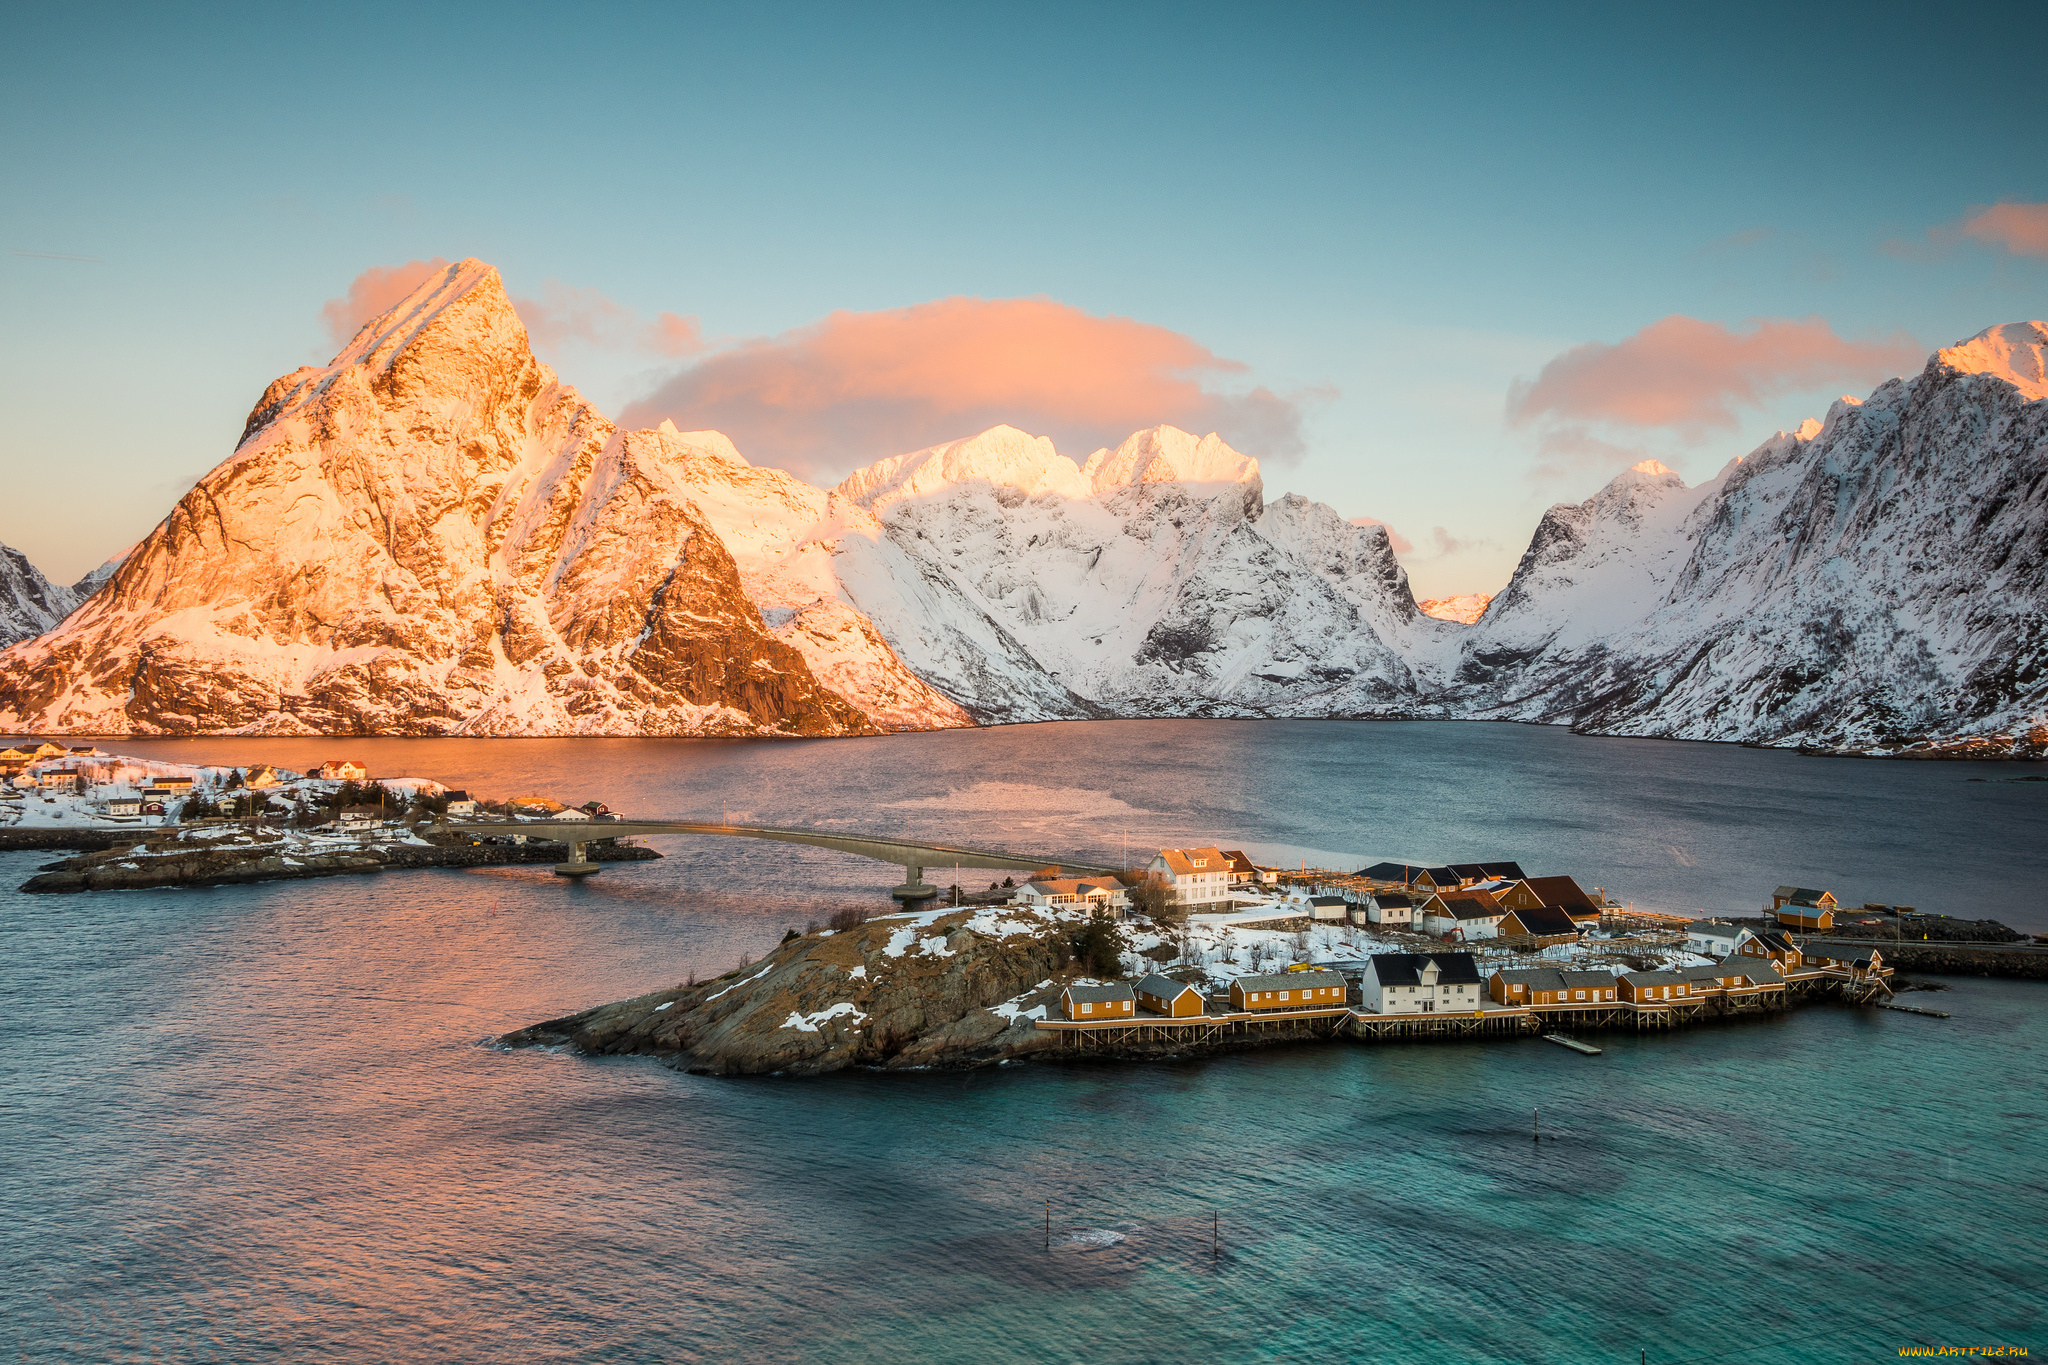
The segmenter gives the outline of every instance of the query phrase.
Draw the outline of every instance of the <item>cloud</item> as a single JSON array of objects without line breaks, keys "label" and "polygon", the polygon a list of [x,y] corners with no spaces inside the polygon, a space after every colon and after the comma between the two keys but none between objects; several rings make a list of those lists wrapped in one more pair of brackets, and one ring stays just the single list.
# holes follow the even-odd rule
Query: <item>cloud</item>
[{"label": "cloud", "polygon": [[1821,319],[1761,319],[1744,332],[1682,315],[1670,315],[1615,344],[1592,342],[1569,349],[1546,364],[1534,382],[1518,381],[1509,388],[1507,419],[1518,427],[1541,421],[1562,427],[1598,423],[1639,430],[1662,428],[1695,440],[1709,430],[1736,427],[1736,406],[1755,406],[1779,394],[1831,383],[1875,382],[1916,364],[1924,352],[1904,334],[1865,343],[1841,338]]},{"label": "cloud", "polygon": [[450,262],[437,257],[427,261],[413,260],[397,266],[371,266],[355,278],[345,296],[328,300],[322,310],[323,320],[335,345],[344,347],[366,323],[397,303],[432,275],[447,268]]},{"label": "cloud", "polygon": [[1200,433],[1211,431],[1263,458],[1291,459],[1302,451],[1300,403],[1325,392],[1284,397],[1264,387],[1238,388],[1245,367],[1172,330],[1126,318],[1096,316],[1046,297],[991,299],[950,297],[908,307],[870,312],[836,312],[807,327],[725,348],[677,372],[622,415],[627,426],[651,426],[666,418],[685,428],[723,430],[748,456],[804,474],[835,471],[1007,423],[1050,437],[1075,456],[1120,440],[1134,430],[1166,422]]},{"label": "cloud", "polygon": [[511,301],[527,328],[530,340],[536,347],[551,348],[572,340],[607,350],[641,350],[668,357],[691,356],[704,348],[698,319],[664,311],[654,322],[642,325],[633,309],[614,301],[595,288],[577,288],[552,279],[544,283],[542,300],[515,298]]},{"label": "cloud", "polygon": [[1453,535],[1444,526],[1434,526],[1430,529],[1434,556],[1439,558],[1470,551],[1497,549],[1495,542],[1485,539],[1460,538]]},{"label": "cloud", "polygon": [[1390,525],[1382,520],[1367,516],[1351,518],[1349,523],[1356,526],[1378,525],[1387,532],[1390,545],[1397,555],[1404,555],[1413,551],[1413,544]]},{"label": "cloud", "polygon": [[2003,202],[1981,210],[1965,220],[1956,230],[1960,235],[2004,247],[2011,254],[2048,258],[2048,203]]}]

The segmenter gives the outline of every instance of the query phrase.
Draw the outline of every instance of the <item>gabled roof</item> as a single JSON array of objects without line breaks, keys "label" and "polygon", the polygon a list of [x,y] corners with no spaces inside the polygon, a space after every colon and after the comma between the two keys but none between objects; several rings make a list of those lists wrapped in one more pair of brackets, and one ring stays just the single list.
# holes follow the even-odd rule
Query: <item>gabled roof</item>
[{"label": "gabled roof", "polygon": [[1310,898],[1310,904],[1317,906],[1329,906],[1344,905],[1350,903],[1342,896],[1317,896]]},{"label": "gabled roof", "polygon": [[1795,905],[1817,906],[1826,892],[1817,889],[1781,886],[1774,891],[1774,897],[1786,899]]},{"label": "gabled roof", "polygon": [[1412,908],[1413,900],[1406,892],[1377,892],[1372,894],[1372,900],[1383,908],[1392,907],[1405,907]]},{"label": "gabled roof", "polygon": [[1153,972],[1140,980],[1135,987],[1137,993],[1171,1001],[1188,992],[1193,992],[1200,996],[1200,990],[1193,984],[1172,979]]},{"label": "gabled roof", "polygon": [[1751,929],[1749,936],[1763,945],[1767,950],[1783,952],[1794,952],[1798,949],[1784,934],[1776,932],[1758,932]]},{"label": "gabled roof", "polygon": [[1451,918],[1461,921],[1501,918],[1505,913],[1492,898],[1484,893],[1471,894],[1461,893],[1441,895],[1437,898]]},{"label": "gabled roof", "polygon": [[1598,988],[1608,988],[1614,986],[1615,978],[1611,972],[1586,970],[1574,971],[1560,971],[1565,987],[1576,989],[1589,987]]},{"label": "gabled roof", "polygon": [[1718,964],[1725,976],[1746,978],[1754,984],[1782,984],[1783,978],[1774,965],[1768,961],[1731,954]]},{"label": "gabled roof", "polygon": [[1461,880],[1460,875],[1451,866],[1440,866],[1416,869],[1415,874],[1418,877],[1426,875],[1433,882],[1443,885],[1451,885]]},{"label": "gabled roof", "polygon": [[1695,920],[1685,925],[1685,932],[1690,936],[1708,936],[1733,940],[1738,937],[1742,931],[1742,927],[1727,923],[1705,920]]},{"label": "gabled roof", "polygon": [[1251,862],[1243,851],[1222,851],[1223,858],[1228,862],[1230,871],[1234,874],[1244,876],[1254,876],[1258,870],[1257,866]]},{"label": "gabled roof", "polygon": [[[1213,847],[1200,847],[1189,849],[1161,849],[1158,856],[1176,876],[1228,872],[1230,868],[1226,857],[1220,850]],[[1206,865],[1200,867],[1194,866],[1198,859]]]},{"label": "gabled roof", "polygon": [[1342,987],[1346,984],[1341,973],[1328,970],[1317,970],[1238,977],[1236,982],[1247,991],[1281,990],[1295,988]]},{"label": "gabled roof", "polygon": [[1682,973],[1674,971],[1629,972],[1622,978],[1635,986],[1655,986],[1685,984],[1688,979]]},{"label": "gabled roof", "polygon": [[1538,990],[1559,990],[1565,987],[1562,971],[1552,968],[1518,968],[1497,970],[1494,975],[1511,985],[1519,985]]},{"label": "gabled roof", "polygon": [[1674,969],[1678,975],[1685,977],[1688,981],[1716,980],[1731,973],[1717,963],[1710,963],[1690,966]]},{"label": "gabled roof", "polygon": [[444,794],[449,802],[473,800],[465,790],[448,790]]},{"label": "gabled roof", "polygon": [[1598,907],[1571,876],[1548,876],[1521,879],[1543,904],[1563,908],[1569,913],[1584,915],[1598,915]]},{"label": "gabled roof", "polygon": [[1577,934],[1577,927],[1566,911],[1554,906],[1542,905],[1535,908],[1511,912],[1514,918],[1532,935]]},{"label": "gabled roof", "polygon": [[1462,879],[1476,881],[1499,879],[1510,881],[1521,881],[1527,878],[1518,863],[1510,861],[1485,862],[1451,865],[1449,869]]},{"label": "gabled roof", "polygon": [[1434,963],[1438,970],[1438,984],[1482,984],[1476,962],[1471,953],[1412,954],[1395,953],[1374,955],[1369,961],[1368,968],[1382,985],[1419,985],[1421,972],[1427,964]]},{"label": "gabled roof", "polygon": [[1422,865],[1382,861],[1362,870],[1358,875],[1375,880],[1409,882],[1414,874],[1423,870]]},{"label": "gabled roof", "polygon": [[1076,1002],[1114,1002],[1135,1000],[1132,986],[1126,982],[1107,985],[1069,985],[1063,992],[1065,997]]}]

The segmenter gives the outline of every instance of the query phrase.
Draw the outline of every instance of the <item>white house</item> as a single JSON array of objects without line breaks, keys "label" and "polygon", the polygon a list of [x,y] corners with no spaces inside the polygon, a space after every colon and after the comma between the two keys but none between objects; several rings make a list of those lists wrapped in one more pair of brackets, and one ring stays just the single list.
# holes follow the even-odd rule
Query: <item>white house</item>
[{"label": "white house", "polygon": [[142,809],[142,800],[135,796],[117,796],[109,799],[107,805],[107,812],[109,816],[124,817],[140,816]]},{"label": "white house", "polygon": [[1487,893],[1465,890],[1431,894],[1421,909],[1420,920],[1424,932],[1462,941],[1469,941],[1498,937],[1500,924],[1507,912]]},{"label": "white house", "polygon": [[[1364,922],[1402,927],[1412,926],[1414,919],[1413,899],[1405,892],[1382,891],[1370,895],[1358,909],[1363,911]],[[1353,920],[1357,923],[1357,910]]]},{"label": "white house", "polygon": [[365,767],[351,760],[340,760],[322,763],[317,771],[319,777],[326,780],[361,781],[367,779],[367,771]]},{"label": "white house", "polygon": [[1128,906],[1128,897],[1122,885],[1113,878],[1076,879],[1036,879],[1025,883],[1014,892],[1013,903],[1037,907],[1079,906],[1120,912]]},{"label": "white house", "polygon": [[1738,926],[1714,921],[1698,920],[1685,925],[1688,951],[1706,956],[1718,961],[1734,953],[1745,929]]},{"label": "white house", "polygon": [[1189,849],[1163,849],[1147,866],[1147,874],[1167,886],[1172,901],[1190,913],[1221,913],[1231,909],[1231,862],[1218,848],[1205,847]]},{"label": "white house", "polygon": [[1474,959],[1470,953],[1442,953],[1434,954],[1381,954],[1370,958],[1361,983],[1364,1006],[1379,1014],[1467,1013],[1483,1009],[1484,988]]},{"label": "white house", "polygon": [[446,814],[451,817],[462,818],[473,817],[477,811],[477,803],[466,791],[452,790],[446,793],[447,799]]}]

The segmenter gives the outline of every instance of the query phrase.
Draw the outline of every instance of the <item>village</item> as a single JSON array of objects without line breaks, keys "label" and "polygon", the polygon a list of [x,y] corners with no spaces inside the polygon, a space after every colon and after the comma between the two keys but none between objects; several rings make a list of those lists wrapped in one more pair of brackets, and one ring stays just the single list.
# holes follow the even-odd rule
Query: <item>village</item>
[{"label": "village", "polygon": [[1565,875],[1531,876],[1512,861],[1433,866],[1380,862],[1355,872],[1259,866],[1242,852],[1212,847],[1161,849],[1141,877],[1064,878],[1052,867],[1013,890],[1013,906],[1078,907],[1125,928],[1127,976],[1077,979],[1040,1004],[1036,1024],[1081,1051],[1186,1040],[1189,1044],[1303,1028],[1366,1039],[1545,1032],[1570,1045],[1572,1030],[1667,1028],[1712,1019],[1773,1012],[1820,994],[1864,1004],[1890,1001],[1894,973],[1878,947],[1841,948],[1816,942],[1842,911],[1827,891],[1780,885],[1753,923],[1692,919],[1623,907]]},{"label": "village", "polygon": [[[1880,949],[1818,943],[1842,910],[1829,892],[1781,885],[1754,920],[1694,919],[1633,909],[1567,875],[1530,875],[1513,860],[1441,865],[1379,861],[1356,871],[1260,865],[1242,851],[1210,846],[1162,849],[1145,864],[1107,875],[1066,876],[1055,866],[966,898],[1050,923],[1105,925],[1117,947],[1087,974],[1004,1008],[1077,1050],[1184,1041],[1193,1045],[1307,1028],[1373,1038],[1662,1028],[1726,1016],[1770,1013],[1820,993],[1863,1003],[1890,999],[1894,974]],[[40,741],[0,749],[0,830],[43,830],[52,838],[132,830],[140,843],[96,875],[129,885],[149,859],[179,859],[193,845],[245,844],[291,876],[312,864],[344,871],[370,864],[332,861],[342,850],[451,843],[444,820],[504,819],[505,833],[455,836],[452,842],[525,845],[524,822],[593,822],[592,834],[618,818],[599,800],[573,807],[540,795],[490,803],[422,777],[373,780],[363,765],[344,757],[301,774],[262,763],[239,768],[183,765]],[[71,889],[103,883],[50,872],[43,884]],[[906,911],[916,920],[946,913],[929,907]]]}]

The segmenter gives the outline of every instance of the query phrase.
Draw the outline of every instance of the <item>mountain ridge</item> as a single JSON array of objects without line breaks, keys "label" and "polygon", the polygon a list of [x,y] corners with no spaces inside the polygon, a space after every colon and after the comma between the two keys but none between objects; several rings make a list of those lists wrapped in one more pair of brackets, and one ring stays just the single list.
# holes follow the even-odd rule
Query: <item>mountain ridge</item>
[{"label": "mountain ridge", "polygon": [[35,635],[0,652],[0,725],[73,733],[841,734],[1103,716],[1473,717],[1564,723],[1580,730],[1883,752],[1931,736],[2005,736],[2012,752],[2048,752],[2047,326],[2003,323],[1929,357],[1926,368],[1767,441],[1694,487],[1653,460],[1621,473],[1587,500],[1547,509],[1509,583],[1490,599],[1417,605],[1386,529],[1291,493],[1267,503],[1258,462],[1220,439],[1158,425],[1074,462],[1045,439],[1006,425],[874,462],[826,490],[749,461],[722,433],[619,429],[536,358],[494,269],[466,259],[359,329],[329,365],[301,367],[265,387],[234,450],[135,548],[70,589],[52,587],[18,555],[0,555],[0,620]]}]

